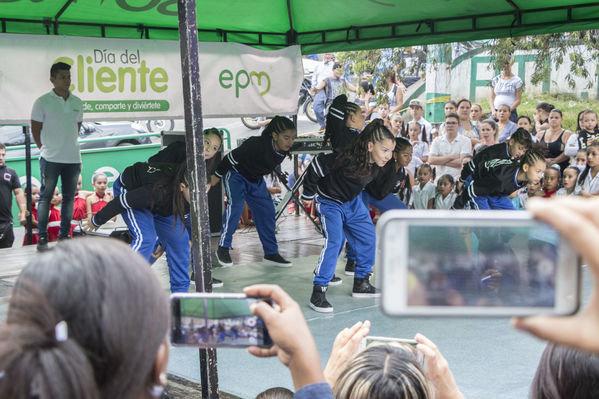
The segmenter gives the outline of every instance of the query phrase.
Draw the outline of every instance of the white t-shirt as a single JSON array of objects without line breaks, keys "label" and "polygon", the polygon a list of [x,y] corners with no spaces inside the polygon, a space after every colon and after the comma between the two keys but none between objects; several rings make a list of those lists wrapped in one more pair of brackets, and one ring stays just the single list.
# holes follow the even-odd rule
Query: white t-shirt
[{"label": "white t-shirt", "polygon": [[412,187],[413,191],[412,196],[414,209],[427,209],[429,200],[435,197],[436,192],[436,188],[433,183],[429,181],[425,185],[421,190],[420,183]]},{"label": "white t-shirt", "polygon": [[[471,140],[461,135],[457,135],[453,141],[449,142],[445,135],[435,138],[430,148],[430,155],[441,155],[441,156],[454,154],[465,155],[471,155]],[[458,176],[461,172],[461,168],[456,168],[444,165],[435,165],[436,173],[435,183],[443,174],[448,174],[454,177]]]},{"label": "white t-shirt", "polygon": [[437,194],[435,197],[434,205],[434,209],[450,209],[453,205],[458,194],[452,191],[451,193],[446,196],[448,197],[443,198],[442,194]]},{"label": "white t-shirt", "polygon": [[557,189],[556,196],[581,195],[580,194],[580,188],[577,186],[571,194],[568,194],[567,189],[568,188],[563,187],[558,190]]},{"label": "white t-shirt", "polygon": [[413,153],[413,157],[418,157],[421,161],[423,157],[428,157],[429,153],[429,148],[428,143],[420,141],[413,143],[412,143],[410,139],[410,143],[412,144]]},{"label": "white t-shirt", "polygon": [[580,190],[584,190],[589,194],[593,194],[591,195],[598,194],[599,192],[599,173],[596,174],[594,178],[592,177],[590,169],[585,179],[579,186],[580,186]]},{"label": "white t-shirt", "polygon": [[42,147],[40,153],[43,158],[47,161],[59,163],[81,163],[80,147],[78,140],[78,123],[82,122],[83,110],[81,99],[70,93],[66,100],[59,96],[52,90],[39,98],[34,103],[31,115],[32,120],[42,123],[41,137]]},{"label": "white t-shirt", "polygon": [[564,155],[568,156],[569,157],[575,157],[578,151],[579,151],[578,134],[572,134],[568,139],[564,148]]},{"label": "white t-shirt", "polygon": [[502,79],[500,74],[492,79],[492,86],[494,89],[495,96],[494,103],[495,110],[501,105],[504,104],[511,106],[516,100],[516,93],[517,89],[522,87],[523,83],[521,79],[517,76],[514,76],[508,79]]}]

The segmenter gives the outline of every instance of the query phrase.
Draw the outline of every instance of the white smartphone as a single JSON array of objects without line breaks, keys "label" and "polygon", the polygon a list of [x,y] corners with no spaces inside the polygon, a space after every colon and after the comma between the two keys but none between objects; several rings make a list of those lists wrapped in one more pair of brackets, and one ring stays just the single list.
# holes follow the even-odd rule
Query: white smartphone
[{"label": "white smartphone", "polygon": [[415,210],[411,211],[391,211],[384,213],[377,223],[377,282],[382,292],[381,303],[383,312],[391,316],[522,316],[536,314],[572,314],[578,310],[580,298],[580,259],[572,245],[550,226],[533,219],[531,214],[525,211],[494,211]]},{"label": "white smartphone", "polygon": [[171,295],[171,304],[172,316],[170,336],[173,346],[190,346],[206,348],[223,347],[233,347],[244,348],[250,346],[271,347],[273,343],[263,320],[252,314],[250,310],[250,304],[261,301],[268,302],[272,307],[272,300],[268,298],[247,297],[243,294],[201,293],[176,293]]}]

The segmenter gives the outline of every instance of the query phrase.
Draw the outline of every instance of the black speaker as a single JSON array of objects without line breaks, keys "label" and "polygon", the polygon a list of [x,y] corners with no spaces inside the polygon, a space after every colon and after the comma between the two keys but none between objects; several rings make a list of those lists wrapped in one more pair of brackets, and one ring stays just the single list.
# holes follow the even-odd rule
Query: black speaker
[{"label": "black speaker", "polygon": [[[222,184],[219,184],[211,189],[208,193],[209,219],[211,233],[220,233],[222,225],[222,216],[224,204],[224,199],[223,195]],[[185,142],[185,132],[175,131],[161,131],[161,143],[163,148],[174,142]],[[206,162],[207,174],[210,175],[222,159],[222,151],[218,151],[212,159]]]}]

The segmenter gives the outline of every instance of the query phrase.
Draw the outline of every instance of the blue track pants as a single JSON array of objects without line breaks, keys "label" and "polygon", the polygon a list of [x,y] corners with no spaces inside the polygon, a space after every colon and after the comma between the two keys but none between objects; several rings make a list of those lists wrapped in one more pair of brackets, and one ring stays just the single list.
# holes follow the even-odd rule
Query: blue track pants
[{"label": "blue track pants", "polygon": [[356,257],[355,278],[363,278],[371,272],[375,257],[375,229],[368,212],[360,196],[351,201],[341,204],[320,198],[318,195],[315,202],[319,215],[325,239],[324,245],[315,271],[314,284],[327,286],[334,274],[338,256],[346,239],[355,251]]},{"label": "blue track pants", "polygon": [[[121,214],[133,237],[131,245],[132,249],[139,253],[146,259],[151,262],[151,256],[154,250],[156,242],[156,236],[166,253],[170,280],[171,292],[188,292],[190,282],[188,273],[189,267],[189,242],[184,223],[174,216],[165,217],[153,213],[148,209],[140,209],[128,208]],[[126,192],[126,188],[121,186],[119,179],[112,183],[115,197]]]},{"label": "blue track pants", "polygon": [[479,196],[474,198],[474,202],[475,201],[479,210],[501,209],[502,210],[516,210],[510,198],[506,196],[499,197],[497,196]]},{"label": "blue track pants", "polygon": [[266,187],[264,179],[260,179],[259,183],[253,183],[249,181],[239,173],[231,169],[223,178],[223,183],[227,197],[227,205],[223,217],[223,225],[221,231],[221,236],[219,242],[219,246],[231,249],[232,237],[237,228],[242,211],[246,201],[252,213],[253,219],[265,254],[274,254],[278,253],[278,246],[275,235],[275,210],[271,196]]}]

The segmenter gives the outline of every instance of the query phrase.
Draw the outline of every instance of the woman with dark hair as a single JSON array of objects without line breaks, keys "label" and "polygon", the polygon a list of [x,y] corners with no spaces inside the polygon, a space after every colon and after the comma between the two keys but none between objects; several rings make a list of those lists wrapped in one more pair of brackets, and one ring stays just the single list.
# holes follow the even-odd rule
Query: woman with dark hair
[{"label": "woman with dark hair", "polygon": [[223,218],[223,224],[216,254],[219,263],[224,267],[233,266],[229,251],[232,245],[232,238],[246,202],[252,212],[257,231],[264,250],[264,257],[267,262],[278,267],[289,267],[293,265],[279,254],[275,231],[275,214],[272,200],[265,183],[263,176],[270,173],[283,162],[286,156],[290,156],[289,152],[296,137],[296,129],[292,121],[285,117],[275,116],[259,137],[251,137],[227,155],[217,167],[210,180],[209,187],[216,185],[222,177],[227,198],[227,203]]},{"label": "woman with dark hair", "polygon": [[515,123],[518,117],[517,108],[521,104],[523,82],[518,76],[513,74],[511,69],[514,61],[513,57],[507,56],[503,63],[501,73],[492,79],[491,84],[490,104],[492,111],[490,116],[494,119],[498,120],[497,112],[502,104],[508,105],[509,120]]},{"label": "woman with dark hair", "polygon": [[157,278],[150,270],[146,261],[124,244],[114,240],[91,238],[80,238],[59,243],[53,250],[37,257],[23,269],[13,289],[5,325],[0,328],[0,369],[3,373],[0,379],[0,397],[78,398],[127,399],[159,397],[167,382],[168,341],[166,337],[169,321],[168,301]]},{"label": "woman with dark hair", "polygon": [[583,399],[599,397],[599,356],[569,347],[550,343],[545,349],[542,355],[534,378],[530,388],[530,399]]},{"label": "woman with dark hair", "polygon": [[368,120],[373,112],[376,104],[371,104],[375,92],[374,88],[372,84],[366,80],[361,80],[358,90],[359,92],[358,97],[353,102],[361,107],[364,118]]},{"label": "woman with dark hair", "polygon": [[389,113],[392,114],[399,111],[402,107],[405,87],[402,83],[397,80],[396,72],[392,69],[384,71],[382,75],[383,81],[383,87],[387,97],[389,106]]},{"label": "woman with dark hair", "polygon": [[567,142],[572,133],[568,130],[562,127],[562,112],[557,109],[553,109],[549,114],[549,128],[539,133],[540,135],[540,142],[546,147],[548,154],[546,161],[548,167],[554,164],[558,164],[562,171],[569,165],[569,158],[563,153]]}]

